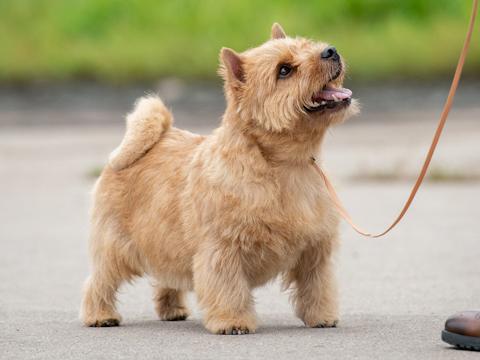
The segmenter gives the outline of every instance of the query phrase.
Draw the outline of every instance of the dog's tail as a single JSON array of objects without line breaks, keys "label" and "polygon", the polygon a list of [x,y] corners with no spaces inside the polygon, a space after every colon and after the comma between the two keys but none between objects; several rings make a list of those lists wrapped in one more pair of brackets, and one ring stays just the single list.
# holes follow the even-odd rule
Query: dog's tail
[{"label": "dog's tail", "polygon": [[126,132],[121,144],[109,155],[109,164],[113,170],[118,171],[128,167],[140,158],[158,142],[162,134],[171,127],[173,117],[171,113],[165,106],[159,97],[155,96],[147,96],[138,100],[133,111],[126,117]]}]

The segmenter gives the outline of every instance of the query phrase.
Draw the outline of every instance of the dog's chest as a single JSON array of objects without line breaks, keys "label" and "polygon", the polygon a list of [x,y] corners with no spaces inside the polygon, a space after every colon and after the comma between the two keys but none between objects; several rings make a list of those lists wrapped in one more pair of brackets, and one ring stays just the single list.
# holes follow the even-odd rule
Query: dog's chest
[{"label": "dog's chest", "polygon": [[294,222],[295,226],[311,230],[315,232],[325,226],[324,222],[328,221],[328,217],[332,215],[330,199],[322,187],[321,181],[318,176],[307,168],[302,171],[285,172],[279,176],[279,192],[277,200],[279,205],[278,209],[283,215],[287,219]]},{"label": "dog's chest", "polygon": [[252,210],[251,222],[244,223],[245,236],[241,245],[245,253],[245,266],[252,282],[256,286],[262,285],[279,274],[292,268],[297,264],[302,253],[312,247],[321,246],[320,242],[330,242],[335,235],[338,223],[336,215],[331,206],[327,195],[318,187],[318,183],[304,178],[289,177],[280,184],[279,191],[274,199],[270,198],[270,205]]},{"label": "dog's chest", "polygon": [[266,191],[262,193],[263,201],[258,203],[258,207],[250,208],[252,221],[244,225],[253,228],[262,235],[259,241],[260,247],[263,242],[267,248],[271,244],[288,249],[287,254],[303,250],[309,243],[320,241],[324,238],[331,236],[336,230],[338,222],[337,216],[326,193],[321,187],[320,180],[308,171],[301,172],[280,174],[274,191],[270,192]]}]

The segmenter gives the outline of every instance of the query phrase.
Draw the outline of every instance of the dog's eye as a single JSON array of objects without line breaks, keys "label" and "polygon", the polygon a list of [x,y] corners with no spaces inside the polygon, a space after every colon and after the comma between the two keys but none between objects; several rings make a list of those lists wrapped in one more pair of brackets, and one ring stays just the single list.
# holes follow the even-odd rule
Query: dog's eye
[{"label": "dog's eye", "polygon": [[291,73],[292,72],[292,68],[290,65],[284,64],[280,66],[278,73],[278,77],[280,78],[284,78],[288,77]]}]

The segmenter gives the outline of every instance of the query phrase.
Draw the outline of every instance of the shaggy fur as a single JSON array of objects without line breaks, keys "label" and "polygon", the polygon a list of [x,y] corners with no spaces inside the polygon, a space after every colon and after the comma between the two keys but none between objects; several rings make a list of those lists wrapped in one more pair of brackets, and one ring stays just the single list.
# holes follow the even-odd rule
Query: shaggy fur
[{"label": "shaggy fur", "polygon": [[[317,154],[328,126],[355,112],[355,103],[336,111],[307,112],[303,106],[327,83],[340,86],[344,73],[331,82],[336,67],[318,56],[327,45],[300,38],[288,38],[278,24],[272,27],[272,38],[262,45],[239,54],[225,47],[221,52],[221,74],[225,81],[227,108],[220,127],[206,137],[171,127],[172,116],[157,96],[141,99],[127,119],[126,135],[118,149],[114,151],[95,186],[90,245],[92,273],[86,283],[80,319],[88,326],[117,326],[121,319],[115,307],[116,292],[121,283],[146,274],[155,280],[155,307],[161,320],[184,320],[189,314],[185,301],[186,292],[194,290],[204,314],[204,322],[207,329],[216,334],[237,334],[252,333],[257,329],[252,290],[281,275],[286,288],[292,288],[292,298],[297,316],[309,327],[333,327],[338,321],[337,294],[332,265],[332,256],[338,241],[338,220],[328,196],[310,162],[311,156]],[[292,75],[281,80],[278,76],[278,67],[286,62],[294,68]]]}]

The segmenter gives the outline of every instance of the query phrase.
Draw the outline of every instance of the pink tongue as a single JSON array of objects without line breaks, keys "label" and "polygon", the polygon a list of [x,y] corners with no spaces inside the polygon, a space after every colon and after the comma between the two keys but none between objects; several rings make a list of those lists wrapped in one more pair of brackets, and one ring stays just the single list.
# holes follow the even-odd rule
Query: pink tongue
[{"label": "pink tongue", "polygon": [[328,87],[318,93],[314,95],[314,100],[335,100],[334,97],[338,100],[341,100],[346,99],[352,96],[352,91],[348,89],[344,88],[328,88]]}]

